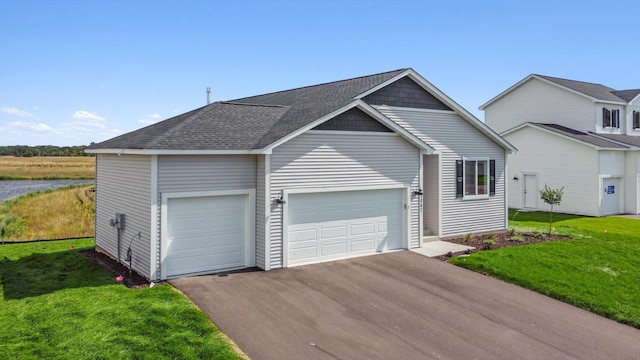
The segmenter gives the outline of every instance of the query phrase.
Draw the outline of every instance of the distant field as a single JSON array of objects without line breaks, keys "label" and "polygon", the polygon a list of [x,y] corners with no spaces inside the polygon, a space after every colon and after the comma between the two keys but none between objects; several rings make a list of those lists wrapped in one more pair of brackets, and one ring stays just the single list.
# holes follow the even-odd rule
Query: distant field
[{"label": "distant field", "polygon": [[95,157],[22,157],[0,156],[0,180],[48,180],[71,179],[94,179],[95,175]]},{"label": "distant field", "polygon": [[0,240],[10,242],[33,240],[42,240],[87,237],[94,235],[94,216],[95,208],[94,204],[95,196],[93,185],[75,186],[74,185],[54,190],[48,190],[31,193],[0,203]]}]

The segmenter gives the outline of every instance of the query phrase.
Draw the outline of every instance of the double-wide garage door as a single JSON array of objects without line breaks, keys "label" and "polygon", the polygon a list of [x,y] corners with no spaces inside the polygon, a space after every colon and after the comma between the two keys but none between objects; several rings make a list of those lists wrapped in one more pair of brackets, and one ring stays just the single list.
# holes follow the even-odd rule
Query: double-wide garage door
[{"label": "double-wide garage door", "polygon": [[171,198],[167,200],[167,229],[165,265],[164,269],[166,277],[188,274],[211,272],[216,270],[246,266],[247,228],[247,195],[230,195],[228,196],[214,196]]},{"label": "double-wide garage door", "polygon": [[402,189],[384,189],[380,190],[348,191],[289,194],[288,199],[287,223],[288,249],[288,266],[294,265],[338,259],[403,248],[403,206]]}]

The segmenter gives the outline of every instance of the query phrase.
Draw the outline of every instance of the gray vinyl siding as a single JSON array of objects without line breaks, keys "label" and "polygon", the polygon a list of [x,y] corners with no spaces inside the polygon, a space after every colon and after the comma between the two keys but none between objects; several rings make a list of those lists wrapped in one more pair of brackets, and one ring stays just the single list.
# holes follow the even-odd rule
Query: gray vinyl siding
[{"label": "gray vinyl siding", "polygon": [[[284,189],[366,186],[401,185],[415,189],[419,187],[420,150],[394,134],[380,134],[366,133],[352,134],[340,133],[330,134],[324,131],[320,133],[310,132],[299,136],[273,150],[271,157],[271,200],[279,198]],[[271,235],[270,246],[271,268],[282,267],[283,252],[282,223],[282,206],[273,205],[271,212]],[[419,199],[413,196],[410,206],[411,235],[409,247],[416,247],[420,245],[419,230]]]},{"label": "gray vinyl siding", "polygon": [[[532,79],[513,90],[508,94],[485,108],[485,123],[498,133],[506,131],[526,122],[549,123],[562,125],[582,132],[594,131],[597,119],[598,110],[592,101],[585,97],[537,79]],[[513,143],[518,148],[519,144]],[[600,107],[599,113],[603,112]]]},{"label": "gray vinyl siding", "polygon": [[[256,156],[252,155],[167,155],[158,157],[158,194],[161,199],[162,193],[217,191],[247,189],[256,189],[256,173],[257,169]],[[158,218],[159,226],[162,219]],[[160,244],[156,244],[160,250]]]},{"label": "gray vinyl siding", "polygon": [[[455,113],[447,111],[437,111],[380,106],[376,108],[388,117],[421,139],[441,154],[441,202],[442,206],[440,210],[441,223],[440,236],[444,237],[468,233],[494,231],[506,229],[505,198],[505,149],[483,134],[467,121]],[[496,195],[488,198],[469,200],[460,199],[456,198],[455,190],[456,173],[455,162],[462,158],[485,158],[495,160],[496,170]],[[433,203],[425,206],[435,206]],[[430,212],[425,209],[425,215]]]},{"label": "gray vinyl siding", "polygon": [[256,228],[255,235],[256,233],[256,265],[258,268],[265,269],[265,215],[266,211],[265,198],[266,193],[265,162],[265,155],[258,155],[256,163]]},{"label": "gray vinyl siding", "polygon": [[[518,147],[518,153],[509,157],[509,207],[522,208],[524,204],[524,174],[535,174],[537,182],[538,191],[543,189],[545,184],[552,188],[558,188],[565,187],[561,204],[554,206],[554,210],[559,212],[592,216],[600,216],[599,203],[599,169],[598,150],[590,146],[532,127],[524,127],[505,136],[506,140]],[[537,204],[537,209],[543,211],[549,211],[549,206],[540,200]],[[518,180],[513,180],[514,176],[518,176]]]},{"label": "gray vinyl siding", "polygon": [[423,194],[423,213],[424,219],[423,223],[425,230],[425,235],[438,235],[439,227],[439,186],[438,155],[427,155],[422,158],[424,159],[423,166]]},{"label": "gray vinyl siding", "polygon": [[[120,257],[123,263],[130,243],[132,250],[132,268],[146,277],[150,277],[150,257],[151,241],[150,237],[151,207],[151,160],[150,156],[97,154],[96,181],[96,246],[102,249],[116,259],[118,253],[117,242],[117,232],[114,226],[110,226],[110,219],[115,217],[115,213],[125,213],[125,227],[121,230]],[[136,236],[140,232],[140,239]]]},{"label": "gray vinyl siding", "polygon": [[205,155],[199,156],[189,155],[183,156],[179,155],[173,156],[158,156],[158,189],[159,193],[170,192],[184,192],[252,189],[256,189],[256,157],[252,155]]}]

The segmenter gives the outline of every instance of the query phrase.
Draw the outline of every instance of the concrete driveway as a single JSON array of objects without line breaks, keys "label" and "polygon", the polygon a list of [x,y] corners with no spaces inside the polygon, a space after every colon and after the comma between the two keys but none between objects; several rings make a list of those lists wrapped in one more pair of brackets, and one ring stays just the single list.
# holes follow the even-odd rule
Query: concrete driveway
[{"label": "concrete driveway", "polygon": [[640,331],[513,285],[408,251],[385,254],[265,272],[255,271],[177,279],[170,282],[192,299],[251,359],[576,359],[637,359],[640,355]]}]

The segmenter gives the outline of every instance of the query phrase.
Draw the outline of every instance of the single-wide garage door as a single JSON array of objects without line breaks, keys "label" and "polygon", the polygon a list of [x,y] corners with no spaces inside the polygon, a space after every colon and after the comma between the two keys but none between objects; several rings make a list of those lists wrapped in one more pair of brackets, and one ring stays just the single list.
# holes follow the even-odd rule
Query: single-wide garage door
[{"label": "single-wide garage door", "polygon": [[391,249],[399,249],[403,247],[402,212],[403,202],[402,197],[403,189],[386,189],[382,190],[347,191],[292,194],[288,195],[288,218],[287,222],[288,248],[288,266],[294,265],[338,259],[384,251]]},{"label": "single-wide garage door", "polygon": [[247,218],[247,195],[231,195],[229,196],[218,196],[171,198],[167,200],[167,229],[165,267],[166,277],[197,273],[211,272],[217,270],[245,266],[246,262]]}]

